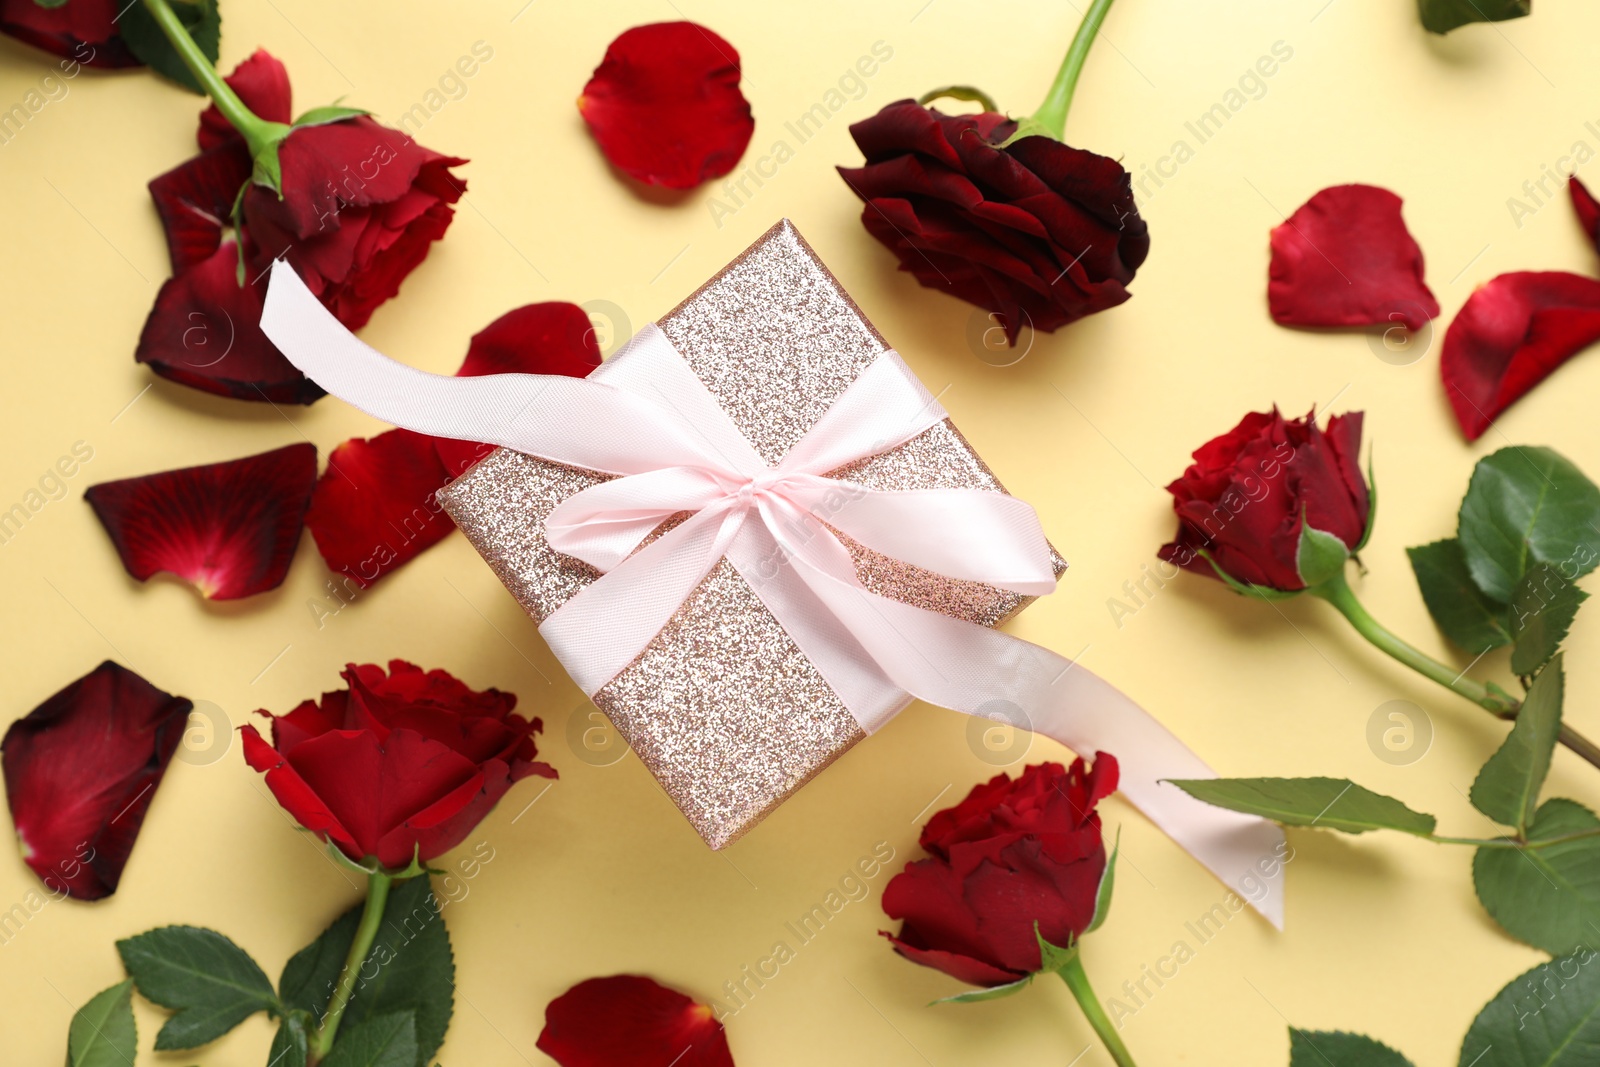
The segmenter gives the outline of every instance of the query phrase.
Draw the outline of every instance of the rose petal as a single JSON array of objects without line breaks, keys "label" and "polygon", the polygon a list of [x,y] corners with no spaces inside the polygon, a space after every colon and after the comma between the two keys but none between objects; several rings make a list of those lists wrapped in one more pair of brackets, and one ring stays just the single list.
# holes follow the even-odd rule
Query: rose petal
[{"label": "rose petal", "polygon": [[237,246],[228,240],[206,259],[164,282],[140,336],[135,358],[159,375],[203,391],[250,401],[309,404],[325,395],[275,348],[260,329],[263,295],[259,278],[240,287],[237,280]]},{"label": "rose petal", "polygon": [[1467,440],[1476,440],[1492,421],[1568,359],[1600,339],[1600,281],[1566,272],[1516,272],[1500,275],[1473,292],[1450,325],[1442,345],[1440,369],[1448,398]]},{"label": "rose petal", "polygon": [[[266,121],[286,124],[292,122],[292,94],[287,72],[282,63],[263,49],[259,49],[238,65],[224,80],[256,116]],[[242,143],[242,138],[213,103],[202,112],[196,136],[202,151],[227,142]]]},{"label": "rose petal", "polygon": [[108,661],[54,695],[8,728],[0,750],[8,801],[24,859],[52,891],[88,901],[114,893],[155,791],[181,738],[192,702],[163,692],[120,665]]},{"label": "rose petal", "polygon": [[456,527],[435,500],[435,493],[450,480],[431,437],[398,427],[370,439],[348,440],[334,450],[314,492],[306,523],[327,566],[366,587],[446,537]]},{"label": "rose petal", "polygon": [[879,932],[894,945],[896,951],[908,960],[940,971],[968,984],[984,987],[992,987],[1009,984],[1022,978],[1025,972],[1011,972],[976,959],[954,952],[924,948],[883,931]]},{"label": "rose petal", "polygon": [[252,163],[241,143],[228,143],[208,150],[151,181],[148,187],[162,222],[174,274],[179,273],[210,258],[220,246],[225,229],[231,226],[230,214],[239,191],[251,177]]},{"label": "rose petal", "polygon": [[[331,809],[288,761],[287,757],[267,744],[252,724],[240,727],[244,756],[251,769],[264,773],[266,783],[276,799],[300,826],[324,840],[335,844],[350,858],[360,863],[372,850],[364,847]],[[344,736],[355,737],[371,736],[354,733]],[[357,761],[352,759],[352,770]]]},{"label": "rose petal", "polygon": [[1440,314],[1439,305],[1425,283],[1421,250],[1406,228],[1401,213],[1402,199],[1388,190],[1368,185],[1352,184],[1322,189],[1271,232],[1268,298],[1272,318],[1280,324],[1310,327],[1355,327],[1399,323],[1415,331]]},{"label": "rose petal", "polygon": [[639,182],[684,190],[730,172],[744,153],[755,127],[750,106],[739,88],[741,73],[738,52],[717,34],[694,23],[684,21],[644,25],[627,30],[612,42],[577,103],[603,154],[616,167]]},{"label": "rose petal", "polygon": [[48,52],[91,67],[114,68],[142,65],[121,38],[115,23],[127,0],[77,0],[48,7],[33,0],[0,0],[0,32]]},{"label": "rose petal", "polygon": [[725,1032],[709,1007],[640,975],[617,975],[583,981],[549,1003],[545,1011],[546,1023],[536,1047],[566,1067],[734,1067]]},{"label": "rose petal", "polygon": [[281,585],[292,559],[316,478],[316,448],[305,442],[241,459],[97,484],[84,493],[109,535],[127,571],[140,582],[163,570],[191,582],[207,599],[226,600],[253,595]]},{"label": "rose petal", "polygon": [[1585,185],[1575,175],[1569,179],[1569,191],[1578,221],[1585,234],[1596,248],[1600,250],[1600,202],[1596,201]]}]

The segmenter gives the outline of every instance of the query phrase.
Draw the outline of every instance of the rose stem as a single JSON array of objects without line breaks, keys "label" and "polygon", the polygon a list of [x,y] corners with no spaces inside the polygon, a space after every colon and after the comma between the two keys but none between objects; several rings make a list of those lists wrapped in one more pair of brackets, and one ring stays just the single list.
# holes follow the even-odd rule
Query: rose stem
[{"label": "rose stem", "polygon": [[227,120],[245,139],[252,157],[275,140],[274,129],[282,124],[270,123],[256,116],[221,77],[179,20],[167,0],[143,0],[144,4],[182,60]]},{"label": "rose stem", "polygon": [[1066,118],[1078,79],[1092,44],[1112,4],[1112,0],[1094,0],[1078,29],[1054,81],[1041,104],[1030,118],[1057,140],[1063,139]]},{"label": "rose stem", "polygon": [[368,892],[356,932],[328,1006],[317,1029],[310,1039],[308,1063],[314,1065],[327,1055],[333,1046],[341,1020],[357,984],[362,966],[370,952],[383,915],[393,878],[381,872],[371,872],[368,879]]},{"label": "rose stem", "polygon": [[[1515,719],[1521,704],[1512,698],[1491,692],[1483,684],[1468,678],[1428,656],[1378,623],[1358,601],[1342,573],[1306,591],[1326,600],[1344,615],[1357,631],[1372,644],[1405,665],[1503,719]],[[1600,747],[1563,723],[1560,729],[1560,742],[1594,766],[1600,767]]]},{"label": "rose stem", "polygon": [[1084,1014],[1112,1057],[1118,1067],[1136,1067],[1135,1062],[1120,1038],[1115,1026],[1106,1014],[1091,986],[1087,975],[1082,966],[1080,954],[1075,953],[1067,964],[1058,972],[1078,1003]]}]

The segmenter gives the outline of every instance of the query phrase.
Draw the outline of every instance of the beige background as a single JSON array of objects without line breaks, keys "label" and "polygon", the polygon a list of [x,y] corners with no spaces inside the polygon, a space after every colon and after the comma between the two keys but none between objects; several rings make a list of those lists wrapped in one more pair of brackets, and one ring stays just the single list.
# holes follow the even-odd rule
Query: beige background
[{"label": "beige background", "polygon": [[[1270,323],[1264,303],[1268,230],[1321,186],[1365,180],[1399,192],[1448,320],[1476,284],[1508,269],[1596,269],[1563,197],[1515,224],[1506,202],[1581,141],[1600,149],[1600,8],[1541,0],[1534,18],[1428,39],[1407,1],[1255,0],[1226,5],[1126,0],[1112,12],[1080,87],[1069,140],[1123,159],[1137,176],[1185,139],[1196,153],[1143,202],[1154,245],[1126,306],[1035,341],[1019,364],[997,369],[973,354],[968,306],[919,288],[858,225],[859,206],[832,171],[859,158],[845,127],[886,103],[948,82],[978,82],[1015,113],[1035,105],[1077,24],[1072,4],[928,1],[567,5],[509,0],[463,5],[225,1],[224,69],[263,45],[289,64],[300,108],[341,98],[395,120],[482,40],[494,55],[419,131],[425,145],[469,157],[470,190],[447,237],[363,333],[378,349],[431,370],[453,371],[473,331],[528,300],[606,301],[637,326],[664,312],[781,216],[789,215],[1013,491],[1034,503],[1072,567],[1058,591],[1011,627],[1117,681],[1226,774],[1346,775],[1440,815],[1444,833],[1488,833],[1463,793],[1504,729],[1365,647],[1323,603],[1249,604],[1196,577],[1175,581],[1117,626],[1107,606],[1171,531],[1165,485],[1196,445],[1266,404],[1367,411],[1383,499],[1362,593],[1379,618],[1443,654],[1408,571],[1403,547],[1447,535],[1474,459],[1511,442],[1549,444],[1600,476],[1594,411],[1600,356],[1578,358],[1471,447],[1461,443],[1437,379],[1437,344],[1409,366],[1382,361],[1363,335],[1290,332]],[[521,785],[478,832],[495,854],[446,909],[460,974],[445,1064],[549,1063],[534,1047],[546,1001],[584,977],[634,970],[713,998],[881,840],[911,859],[920,814],[991,774],[958,715],[917,705],[846,757],[725,855],[708,852],[631,756],[606,766],[579,759],[588,706],[464,538],[453,537],[318,627],[328,575],[307,536],[284,587],[250,601],[210,606],[179,582],[129,580],[80,495],[93,482],[244,455],[308,438],[322,451],[380,426],[335,400],[284,410],[206,396],[151,377],[130,355],[168,261],[144,182],[191,155],[198,100],[146,74],[85,72],[0,151],[6,419],[0,422],[0,505],[15,503],[79,440],[95,457],[0,553],[3,716],[18,717],[108,656],[240,723],[332,686],[343,663],[403,657],[515,692],[548,723],[543,747],[562,779]],[[1541,956],[1498,933],[1471,896],[1468,853],[1398,837],[1294,834],[1286,933],[1239,915],[1132,1018],[1123,1033],[1143,1064],[1285,1063],[1285,1024],[1369,1031],[1428,1067],[1454,1062],[1460,1038],[1481,1003]],[[219,927],[255,954],[270,974],[358,895],[355,885],[291,827],[223,731],[173,762],[116,896],[100,904],[51,903],[0,947],[1,1046],[6,1063],[60,1062],[72,1008],[122,976],[113,940],[174,920]],[[957,983],[897,958],[880,938],[882,874],[729,1023],[741,1065],[1068,1063],[1091,1040],[1057,983],[993,1005],[925,1008]],[[637,195],[607,171],[572,103],[611,38],[629,25],[680,17],[704,21],[741,50],[757,124],[746,167],[786,139],[795,155],[718,225],[710,209],[721,182],[665,204]],[[1085,951],[1103,996],[1163,956],[1226,891],[1118,799],[1105,808],[1127,856],[1110,922]],[[1381,762],[1366,743],[1368,717],[1389,700],[1414,701],[1436,727],[1431,751],[1407,767]],[[1590,608],[1573,631],[1568,716],[1600,734],[1600,614]],[[878,40],[894,55],[815,137],[801,145],[782,125],[817,103]],[[1208,144],[1184,130],[1280,40],[1294,53]],[[261,1064],[269,1026],[260,1016],[200,1054],[143,1055],[141,1063]],[[48,57],[0,40],[0,106],[8,108],[54,70]],[[1595,805],[1600,781],[1563,752],[1549,787]],[[36,889],[36,879],[10,851],[0,857],[0,909]],[[140,1006],[141,1047],[148,1050],[161,1013]],[[1478,666],[1505,682],[1503,654]],[[1027,760],[1064,755],[1038,740]],[[1096,1046],[1075,1063],[1109,1063]]]}]

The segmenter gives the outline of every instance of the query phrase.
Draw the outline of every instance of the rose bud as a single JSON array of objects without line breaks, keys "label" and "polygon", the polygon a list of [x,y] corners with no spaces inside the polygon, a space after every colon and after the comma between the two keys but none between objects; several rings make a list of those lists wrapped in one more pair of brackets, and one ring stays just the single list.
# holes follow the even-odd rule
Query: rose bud
[{"label": "rose bud", "polygon": [[1107,864],[1097,803],[1117,788],[1118,764],[1113,756],[1101,752],[1090,767],[1080,758],[1065,770],[1058,762],[1029,766],[1016,781],[1003,773],[972,790],[957,806],[937,812],[923,829],[920,841],[930,857],[910,863],[884,889],[883,908],[890,918],[904,920],[899,935],[884,934],[902,956],[974,985],[993,987],[1019,982],[1043,967],[1040,938],[1056,946],[1069,946],[1089,928],[1097,912],[1097,896]]},{"label": "rose bud", "polygon": [[1232,431],[1210,441],[1192,454],[1195,462],[1168,486],[1180,524],[1173,541],[1162,547],[1158,557],[1182,568],[1221,579],[1239,591],[1262,595],[1299,592],[1342,574],[1345,561],[1363,547],[1371,531],[1372,499],[1358,463],[1363,416],[1358,412],[1331,418],[1325,431],[1317,428],[1314,412],[1299,420],[1285,420],[1275,407],[1270,413],[1249,413]]},{"label": "rose bud", "polygon": [[533,736],[543,725],[514,713],[517,697],[494,689],[476,692],[442,670],[425,671],[405,661],[392,660],[387,671],[376,665],[349,665],[343,673],[348,688],[305,701],[283,717],[260,712],[272,721],[270,745],[251,724],[241,727],[245,759],[254,770],[265,772],[267,788],[301,825],[357,863],[396,871],[427,862],[461,843],[516,781],[532,775],[557,778],[555,770],[538,760]]},{"label": "rose bud", "polygon": [[[1065,119],[1077,77],[1107,5],[1097,5],[1084,20],[1045,102],[1031,117],[1012,121],[984,93],[969,87],[953,87],[889,104],[876,115],[853,125],[850,131],[865,158],[865,166],[837,170],[864,204],[862,224],[925,287],[939,289],[994,313],[1013,347],[1024,323],[1046,333],[1129,299],[1127,287],[1149,251],[1148,228],[1135,207],[1130,174],[1113,159],[1062,143]],[[945,96],[981,102],[984,112],[951,116],[924,105]]]}]

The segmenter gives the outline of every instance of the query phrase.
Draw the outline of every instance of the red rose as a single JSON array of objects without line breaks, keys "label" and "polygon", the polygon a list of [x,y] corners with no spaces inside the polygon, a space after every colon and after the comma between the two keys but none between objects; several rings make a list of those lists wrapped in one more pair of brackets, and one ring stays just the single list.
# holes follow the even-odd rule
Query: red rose
[{"label": "red rose", "polygon": [[891,104],[850,129],[866,160],[865,167],[837,169],[865,205],[862,223],[923,286],[943,290],[998,315],[1013,345],[1023,323],[1048,332],[1129,299],[1127,287],[1149,251],[1148,229],[1135,207],[1129,174],[1114,160],[1043,136],[1026,136],[1002,148],[1018,125],[999,113],[950,116],[907,99]]},{"label": "red rose", "polygon": [[1079,758],[1067,770],[1055,762],[1029,766],[1015,782],[1004,773],[973,789],[959,805],[936,813],[922,830],[921,843],[931,857],[910,864],[886,886],[882,905],[890,918],[905,920],[898,936],[886,934],[902,956],[972,984],[986,986],[1008,985],[1041,968],[1041,953],[1036,935],[1062,947],[1084,932],[1094,916],[1097,892],[1107,863],[1096,803],[1117,788],[1118,764],[1110,754],[1100,753],[1090,768]]},{"label": "red rose", "polygon": [[128,48],[119,33],[117,18],[127,5],[127,0],[72,0],[68,3],[46,6],[34,0],[0,0],[0,32],[38,48],[86,66],[113,68],[139,65],[140,61]]},{"label": "red rose", "polygon": [[460,844],[515,782],[533,774],[554,779],[556,771],[539,761],[533,736],[543,725],[515,714],[516,696],[493,689],[475,692],[444,671],[425,671],[401,660],[392,660],[387,673],[378,665],[349,665],[342,674],[349,688],[305,701],[288,714],[272,718],[272,745],[251,724],[241,728],[246,760],[253,769],[265,772],[267,787],[300,824],[359,863],[374,858],[386,869],[406,868],[416,856],[424,863]]},{"label": "red rose", "polygon": [[[309,403],[324,395],[273,347],[258,327],[268,271],[273,259],[286,259],[330,311],[349,329],[364,326],[377,306],[396,294],[402,280],[425,258],[430,243],[445,234],[465,185],[448,169],[467,161],[426,150],[406,135],[360,115],[296,126],[276,146],[282,194],[252,180],[252,155],[242,136],[227,126],[214,106],[203,114],[198,139],[203,153],[149,183],[165,229],[175,275],[160,290],[139,342],[135,358],[162,375],[203,390],[244,399]],[[260,50],[225,80],[257,117],[268,122],[287,122],[291,111],[288,78],[280,62]],[[226,232],[238,203],[238,235]]]},{"label": "red rose", "polygon": [[1282,591],[1298,591],[1325,579],[1333,566],[1342,567],[1344,555],[1333,551],[1333,561],[1315,549],[1333,547],[1333,542],[1317,535],[1330,535],[1351,554],[1364,545],[1371,513],[1369,490],[1358,463],[1363,416],[1358,412],[1330,418],[1325,432],[1317,427],[1313,415],[1286,421],[1275,408],[1269,413],[1249,413],[1232,431],[1209,442],[1193,453],[1195,462],[1169,486],[1180,527],[1174,539],[1157,553],[1162,559],[1200,574],[1218,577],[1218,569],[1235,582]]}]

